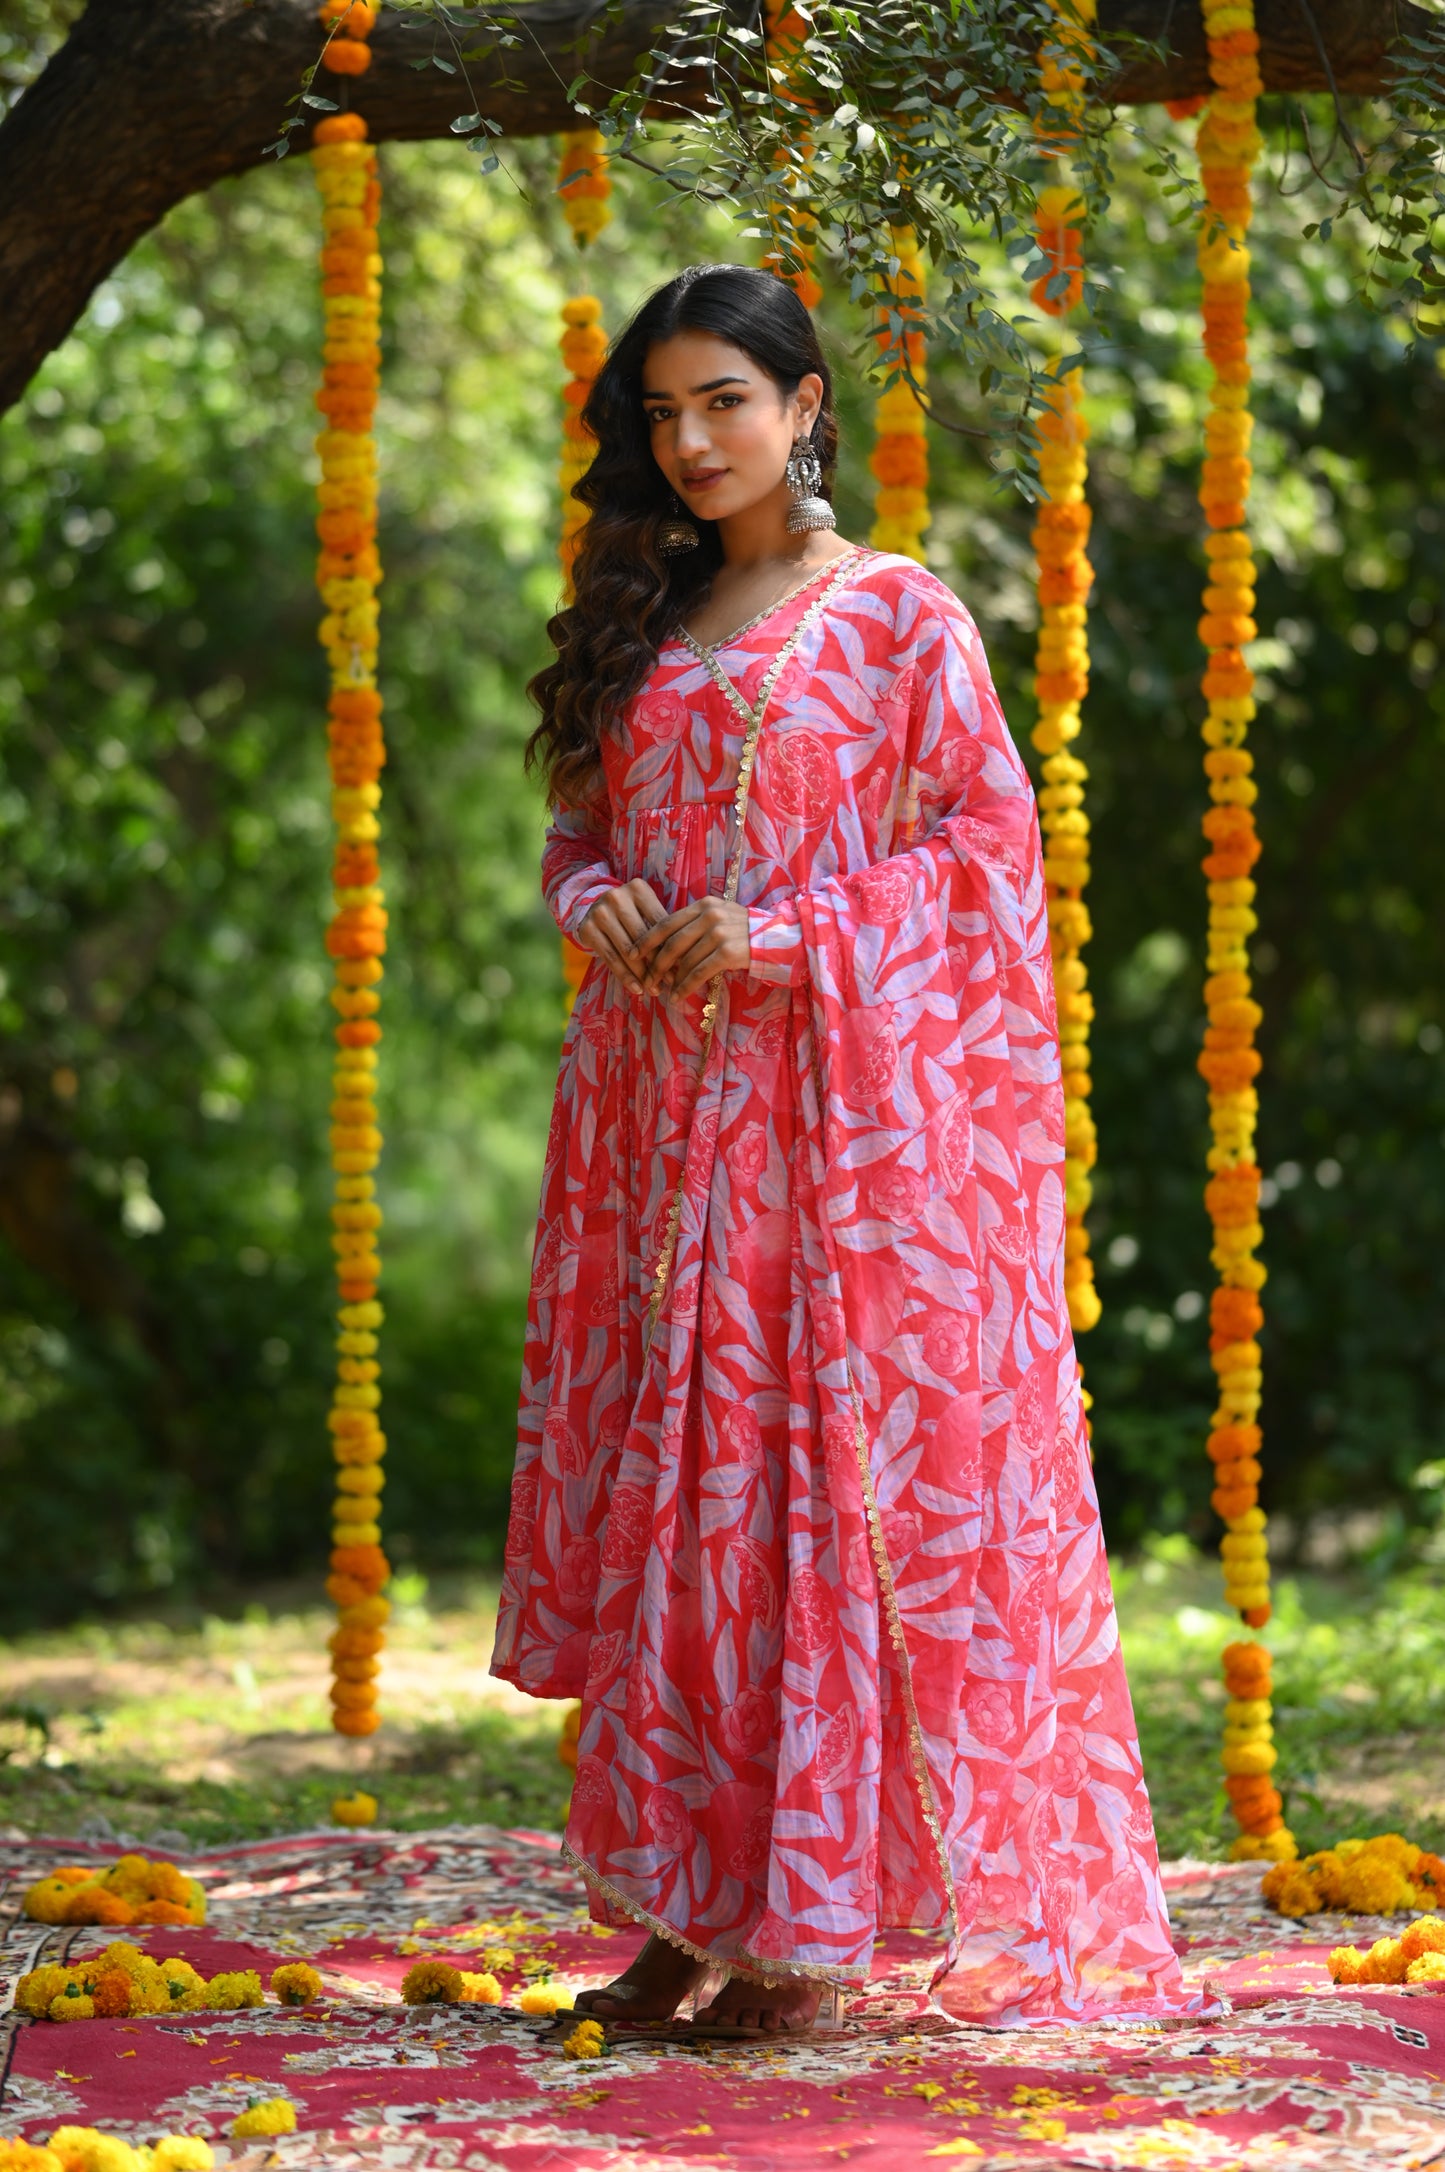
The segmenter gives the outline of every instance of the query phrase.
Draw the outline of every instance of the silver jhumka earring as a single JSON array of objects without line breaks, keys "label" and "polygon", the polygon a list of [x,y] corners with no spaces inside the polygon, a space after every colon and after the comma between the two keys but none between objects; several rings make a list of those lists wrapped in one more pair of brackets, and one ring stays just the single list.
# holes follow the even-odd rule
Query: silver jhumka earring
[{"label": "silver jhumka earring", "polygon": [[672,495],[675,512],[664,520],[658,531],[657,548],[662,555],[669,557],[682,555],[698,547],[700,540],[699,530],[688,515],[675,491]]},{"label": "silver jhumka earring", "polygon": [[821,495],[822,470],[820,462],[808,439],[798,439],[794,444],[784,473],[792,498],[784,519],[787,533],[796,534],[836,528],[836,518],[832,504]]}]

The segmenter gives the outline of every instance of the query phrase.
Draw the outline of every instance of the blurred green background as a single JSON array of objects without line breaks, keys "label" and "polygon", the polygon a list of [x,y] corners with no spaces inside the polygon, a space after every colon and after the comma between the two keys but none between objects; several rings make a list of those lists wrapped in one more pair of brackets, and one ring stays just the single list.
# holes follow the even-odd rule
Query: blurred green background
[{"label": "blurred green background", "polygon": [[[323,1419],[331,1358],[326,1166],[328,815],[312,557],[316,206],[304,158],[185,204],[108,281],[0,436],[0,1623],[20,1624],[321,1571],[331,1485]],[[500,1551],[535,1192],[563,1013],[556,939],[536,892],[541,805],[521,774],[526,678],[544,658],[555,575],[558,302],[593,285],[612,325],[680,262],[749,248],[673,204],[642,174],[619,175],[616,222],[580,268],[551,196],[552,146],[509,145],[505,172],[482,184],[460,145],[385,149],[386,355],[382,406],[386,881],[392,922],[383,1015],[390,1551],[419,1571],[485,1570]],[[1301,241],[1311,200],[1266,192],[1257,238],[1256,524],[1260,542],[1262,1148],[1267,1179],[1266,1501],[1295,1545],[1400,1560],[1431,1515],[1442,1456],[1438,1264],[1445,1233],[1445,984],[1436,784],[1445,716],[1438,666],[1445,564],[1445,389],[1437,361],[1356,300],[1362,240]],[[1121,1550],[1150,1533],[1208,1535],[1204,1090],[1193,1069],[1202,1025],[1197,470],[1202,389],[1192,241],[1170,225],[1137,155],[1121,143],[1105,346],[1089,373],[1094,440],[1095,679],[1080,748],[1092,770],[1099,1199],[1092,1223],[1106,1317],[1084,1347],[1108,1532]],[[1027,744],[1033,616],[1028,507],[995,487],[975,436],[937,428],[931,561],[979,619],[1014,731]],[[841,383],[841,527],[866,537],[868,416],[854,317],[831,297],[823,313]],[[980,424],[979,389],[936,353],[931,385],[949,421]]]}]

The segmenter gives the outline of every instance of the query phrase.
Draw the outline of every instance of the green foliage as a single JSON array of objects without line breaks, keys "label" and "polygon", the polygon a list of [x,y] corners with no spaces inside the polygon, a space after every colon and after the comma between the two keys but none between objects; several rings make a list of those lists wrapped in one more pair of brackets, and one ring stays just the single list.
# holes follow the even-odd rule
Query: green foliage
[{"label": "green foliage", "polygon": [[[1254,241],[1256,412],[1252,522],[1259,540],[1261,717],[1251,733],[1260,788],[1261,1161],[1266,1174],[1265,1504],[1299,1521],[1353,1499],[1411,1505],[1411,1473],[1439,1453],[1445,1369],[1430,1321],[1430,1290],[1445,1223],[1440,1151],[1445,1115],[1442,925],[1433,908],[1433,782],[1445,729],[1439,666],[1445,574],[1438,463],[1445,396],[1438,360],[1393,321],[1354,306],[1370,242],[1359,227],[1302,243],[1300,202],[1262,193]],[[1202,1315],[1211,1280],[1202,1203],[1205,1096],[1193,1067],[1203,1025],[1199,600],[1198,428],[1204,387],[1191,253],[1179,246],[1137,161],[1122,153],[1114,208],[1116,342],[1087,367],[1093,421],[1093,681],[1078,749],[1091,769],[1095,1101],[1101,1152],[1092,1229],[1106,1316],[1081,1347],[1095,1408],[1096,1463],[1111,1536],[1129,1541],[1162,1524],[1208,1530],[1208,1468],[1200,1451],[1212,1396]],[[935,446],[936,495],[957,586],[980,618],[1015,730],[1027,730],[1034,616],[1021,518],[985,500],[952,439]],[[948,359],[933,369],[940,402],[966,396]]]},{"label": "green foliage", "polygon": [[[1445,1610],[1436,1567],[1373,1581],[1316,1575],[1285,1579],[1277,1588],[1270,1642],[1275,1655],[1274,1707],[1286,1817],[1304,1853],[1347,1837],[1395,1830],[1430,1848],[1442,1847],[1440,1726],[1445,1707]],[[1177,1538],[1147,1542],[1141,1561],[1114,1573],[1120,1620],[1145,1769],[1163,1855],[1218,1857],[1236,1830],[1217,1774],[1225,1692],[1217,1679],[1217,1652],[1232,1632],[1232,1619],[1218,1609],[1217,1570]]]},{"label": "green foliage", "polygon": [[[1187,248],[1201,200],[1191,162],[1159,109],[1110,106],[1120,67],[1168,49],[1168,10],[1156,44],[1123,35],[1097,47],[1067,6],[1048,0],[802,0],[784,66],[767,58],[758,10],[740,18],[726,0],[688,0],[620,93],[579,79],[619,157],[637,160],[680,192],[726,210],[747,237],[765,236],[780,198],[817,229],[852,302],[886,312],[896,333],[894,225],[912,225],[931,258],[930,293],[919,317],[931,340],[954,352],[991,402],[983,417],[996,466],[1031,491],[1038,482],[1031,422],[1040,395],[1036,353],[980,238],[993,240],[1031,281],[1051,272],[1034,239],[1037,192],[1060,172],[1039,154],[1039,135],[1057,138],[1063,115],[1042,87],[1041,60],[1075,87],[1069,173],[1084,202],[1089,304],[1113,333],[1112,280],[1098,265],[1111,248],[1117,160],[1144,158]],[[1281,160],[1280,188],[1306,198],[1307,239],[1348,223],[1359,303],[1401,311],[1417,332],[1437,334],[1445,277],[1437,255],[1445,198],[1439,143],[1445,119],[1445,20],[1395,43],[1390,98],[1355,102],[1349,115],[1339,99],[1268,99],[1261,110]],[[666,96],[674,88],[696,117],[679,121]],[[440,17],[436,0],[410,2]]]},{"label": "green foliage", "polygon": [[[331,1361],[326,1162],[328,823],[311,555],[316,210],[302,159],[183,206],[124,266],[0,434],[0,597],[8,624],[0,681],[0,1584],[11,1619],[321,1563],[331,1478],[322,1423]],[[1363,1502],[1390,1509],[1382,1544],[1415,1516],[1414,1469],[1444,1454],[1434,1272],[1445,1230],[1445,976],[1432,784],[1440,760],[1445,386],[1428,352],[1353,302],[1371,246],[1363,227],[1302,243],[1300,221],[1329,202],[1312,182],[1305,201],[1264,199],[1256,241],[1260,588],[1261,992],[1266,1012],[1266,1498],[1298,1520]],[[485,191],[459,145],[386,149],[387,318],[383,416],[384,865],[394,936],[382,993],[389,1539],[398,1557],[467,1564],[495,1557],[510,1459],[526,1263],[562,1013],[556,939],[535,892],[541,808],[520,775],[525,679],[542,659],[555,582],[556,303],[581,281],[550,196],[551,146],[514,147]],[[1099,1190],[1094,1226],[1106,1318],[1084,1346],[1110,1537],[1169,1527],[1208,1535],[1204,1090],[1192,1067],[1202,1025],[1197,470],[1202,389],[1193,265],[1137,149],[1114,148],[1110,344],[1088,364],[1094,443],[1095,674],[1080,748],[1092,769]],[[1032,599],[1027,507],[999,489],[971,438],[936,435],[932,561],[975,610],[1019,741],[1031,724]],[[733,227],[635,171],[619,177],[619,218],[583,267],[612,324],[678,262],[730,253]],[[823,315],[842,383],[841,527],[867,535],[868,392],[847,357],[862,319],[835,290]],[[937,346],[929,380],[944,414],[988,428],[969,350]],[[1005,316],[1022,308],[1026,267],[977,232],[965,238]]]},{"label": "green foliage", "polygon": [[[0,443],[10,520],[0,581],[12,628],[0,701],[3,737],[0,1214],[8,1244],[0,1302],[0,1467],[11,1508],[0,1531],[7,1606],[43,1610],[186,1579],[202,1561],[237,1571],[317,1554],[330,1484],[321,1421],[330,1356],[326,1157],[329,821],[312,559],[312,389],[319,338],[311,178],[301,162],[183,208],[97,297],[84,332],[56,356]],[[541,660],[556,581],[551,530],[558,374],[547,354],[562,282],[514,196],[484,201],[442,153],[391,159],[386,507],[388,737],[385,865],[395,942],[385,989],[390,1422],[409,1450],[395,1459],[393,1531],[403,1559],[412,1533],[451,1528],[459,1553],[487,1551],[510,1464],[519,1281],[562,1012],[556,939],[536,894],[540,807],[520,773],[524,678]]]},{"label": "green foliage", "polygon": [[[69,1834],[99,1816],[153,1848],[236,1841],[325,1824],[348,1763],[324,1728],[324,1612],[254,1604],[197,1618],[150,1608],[114,1625],[29,1633],[0,1647],[0,1684],[16,1701],[0,1705],[0,1822],[35,1832]],[[1445,1717],[1445,1597],[1431,1567],[1377,1580],[1315,1574],[1282,1582],[1271,1640],[1276,1652],[1276,1720],[1290,1821],[1305,1849],[1391,1828],[1435,1849],[1444,1846],[1442,1721]],[[388,1719],[362,1783],[379,1798],[384,1824],[402,1829],[477,1821],[558,1829],[564,1823],[571,1777],[556,1758],[560,1705],[528,1704],[480,1673],[493,1631],[494,1590],[449,1578],[428,1599],[423,1578],[407,1577],[389,1643],[383,1687]],[[1161,1853],[1219,1858],[1235,1831],[1217,1774],[1224,1696],[1216,1661],[1231,1624],[1218,1607],[1218,1570],[1178,1535],[1147,1540],[1137,1560],[1114,1569],[1122,1636]]]}]

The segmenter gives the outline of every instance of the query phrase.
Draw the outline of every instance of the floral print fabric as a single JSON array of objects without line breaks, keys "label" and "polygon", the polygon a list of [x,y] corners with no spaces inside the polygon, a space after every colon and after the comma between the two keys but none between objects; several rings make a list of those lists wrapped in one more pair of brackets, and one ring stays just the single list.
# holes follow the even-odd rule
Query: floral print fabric
[{"label": "floral print fabric", "polygon": [[[537,1695],[581,1697],[583,1734],[567,1840],[605,1919],[633,1918],[740,1972],[863,1981],[880,1926],[932,1931],[946,1947],[949,2011],[995,2022],[1183,2009],[1117,1632],[1063,1293],[1063,1113],[1046,912],[1033,793],[998,709],[976,629],[951,591],[909,560],[863,550],[711,654],[670,642],[605,750],[606,828],[564,814],[548,834],[543,883],[560,926],[573,931],[608,885],[642,875],[668,908],[723,888],[735,832],[733,802],[751,705],[771,672],[744,829],[739,896],[750,912],[752,969],[725,979],[701,1077],[703,993],[676,1006],[626,994],[594,963],[570,1021],[547,1149],[524,1364],[518,1453],[494,1671]],[[647,1307],[680,1183],[676,1252],[650,1343]]]}]

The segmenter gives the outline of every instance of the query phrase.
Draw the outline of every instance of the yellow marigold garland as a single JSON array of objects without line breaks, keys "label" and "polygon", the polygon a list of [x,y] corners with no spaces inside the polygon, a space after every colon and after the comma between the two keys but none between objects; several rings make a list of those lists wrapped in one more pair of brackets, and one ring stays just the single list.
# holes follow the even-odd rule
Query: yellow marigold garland
[{"label": "yellow marigold garland", "polygon": [[[377,859],[379,779],[385,756],[376,679],[379,563],[376,547],[377,485],[373,422],[379,370],[379,188],[376,154],[361,116],[347,112],[324,119],[314,131],[312,165],[323,206],[324,371],[316,402],[328,424],[316,441],[320,456],[318,588],[326,609],[318,632],[330,667],[329,747],[336,843],[333,872],[335,910],[326,938],[334,969],[337,1024],[330,1139],[335,1180],[332,1215],[339,1294],[337,1379],[328,1421],[337,1468],[328,1592],[339,1613],[331,1649],[333,1726],[345,1735],[367,1735],[379,1724],[375,1681],[389,1608],[381,1593],[391,1571],[380,1542],[383,1436],[379,1423],[377,1234],[382,1220],[373,1182],[381,1145],[375,1101],[379,996],[387,921]],[[346,0],[324,0],[322,22],[343,24],[325,48],[325,65],[344,75],[365,72],[374,11]]]},{"label": "yellow marigold garland", "polygon": [[[1101,1314],[1086,1225],[1098,1144],[1090,1105],[1089,1033],[1094,1011],[1082,952],[1093,931],[1082,893],[1089,880],[1089,822],[1084,806],[1087,766],[1072,751],[1088,686],[1087,600],[1093,576],[1086,549],[1092,515],[1085,499],[1088,425],[1082,410],[1082,372],[1062,369],[1055,360],[1039,422],[1042,501],[1033,530],[1040,612],[1035,687],[1040,713],[1031,738],[1043,761],[1039,799],[1045,846],[1044,865],[1059,1017],[1065,1120],[1065,1291],[1074,1331],[1093,1328]],[[1040,147],[1050,159],[1063,159],[1074,136],[1083,83],[1070,54],[1090,48],[1096,0],[1051,0],[1060,24],[1040,57],[1041,81],[1057,120],[1039,129]],[[1050,269],[1030,289],[1036,306],[1062,320],[1082,298],[1081,197],[1065,182],[1054,182],[1038,194],[1036,238]]]},{"label": "yellow marigold garland", "polygon": [[0,2172],[209,2172],[216,2160],[209,2144],[201,2135],[166,2135],[149,2144],[131,2144],[120,2137],[95,2128],[65,2126],[54,2130],[45,2144],[34,2144],[17,2137],[0,2138]]},{"label": "yellow marigold garland", "polygon": [[28,1887],[21,1902],[26,1918],[50,1925],[123,1927],[132,1925],[205,1926],[206,1896],[199,1882],[166,1860],[149,1861],[137,1854],[125,1854],[104,1870],[93,1866],[59,1866]]},{"label": "yellow marigold garland", "polygon": [[[879,395],[875,409],[875,441],[868,465],[876,483],[875,516],[869,539],[874,548],[909,556],[923,563],[922,537],[931,520],[928,498],[929,471],[925,413],[903,377]],[[926,290],[926,269],[917,236],[911,225],[892,226],[893,249],[899,268],[890,281],[895,315],[903,320],[901,336],[884,320],[875,336],[880,351],[890,368],[908,364],[914,382],[921,390],[928,381],[924,333],[911,325]]]},{"label": "yellow marigold garland", "polygon": [[368,1826],[375,1822],[378,1809],[377,1799],[365,1791],[358,1789],[348,1796],[334,1798],[330,1807],[333,1822],[344,1827],[359,1828]]},{"label": "yellow marigold garland", "polygon": [[[14,1997],[18,2010],[37,2020],[128,2019],[164,2013],[208,2011],[235,2011],[264,2006],[265,1995],[259,1975],[253,1970],[222,1972],[207,1980],[187,1959],[178,1955],[157,1960],[123,1939],[73,1963],[44,1963],[18,1978]],[[298,1978],[305,1981],[307,1999],[319,1995],[322,1983],[315,1971],[284,1966],[273,1973],[271,1987],[282,2003],[294,2004]]]},{"label": "yellow marigold garland", "polygon": [[[570,375],[563,389],[564,410],[559,475],[561,514],[559,551],[566,601],[572,597],[572,568],[579,534],[588,517],[588,509],[572,496],[573,488],[589,468],[596,447],[580,416],[607,351],[600,299],[584,294],[562,304],[563,331],[558,345]],[[562,134],[558,186],[563,212],[578,248],[584,249],[599,236],[611,219],[611,184],[604,136],[593,126]],[[564,935],[561,940],[563,972],[569,1012],[590,963],[590,955]]]},{"label": "yellow marigold garland", "polygon": [[816,220],[808,196],[814,156],[809,106],[793,90],[794,65],[810,26],[789,0],[764,0],[765,50],[769,79],[785,119],[785,133],[773,155],[773,165],[783,178],[782,185],[769,191],[767,210],[770,241],[761,263],[791,285],[807,308],[815,309],[823,296],[816,274]]},{"label": "yellow marigold garland", "polygon": [[[1261,1290],[1259,1187],[1254,1141],[1260,1059],[1253,1042],[1262,1013],[1252,997],[1247,938],[1256,925],[1252,871],[1261,851],[1251,808],[1257,795],[1244,742],[1254,712],[1253,677],[1241,651],[1257,632],[1253,615],[1255,570],[1246,525],[1250,464],[1248,321],[1252,168],[1261,147],[1255,105],[1262,90],[1252,0],[1202,0],[1213,90],[1199,125],[1198,148],[1207,207],[1198,245],[1205,351],[1213,370],[1200,495],[1208,527],[1209,579],[1198,633],[1210,656],[1202,681],[1208,709],[1203,728],[1211,806],[1204,818],[1209,906],[1206,1042],[1197,1064],[1209,1087],[1212,1140],[1205,1200],[1215,1234],[1211,1259],[1219,1278],[1211,1303],[1211,1360],[1219,1390],[1207,1449],[1217,1469],[1213,1503],[1226,1528],[1221,1545],[1227,1601],[1253,1630],[1264,1627],[1271,1614],[1265,1517],[1258,1507]],[[1229,1694],[1221,1759],[1240,1836],[1230,1851],[1237,1857],[1289,1861],[1297,1852],[1270,1775],[1275,1765],[1268,1652],[1255,1642],[1229,1646],[1223,1668]]]},{"label": "yellow marigold garland", "polygon": [[1445,1860],[1394,1833],[1375,1836],[1367,1840],[1350,1839],[1301,1859],[1272,1865],[1262,1880],[1262,1898],[1280,1914],[1295,1919],[1318,1913],[1333,1912],[1379,1916],[1405,1911],[1432,1910],[1445,1903]]}]

